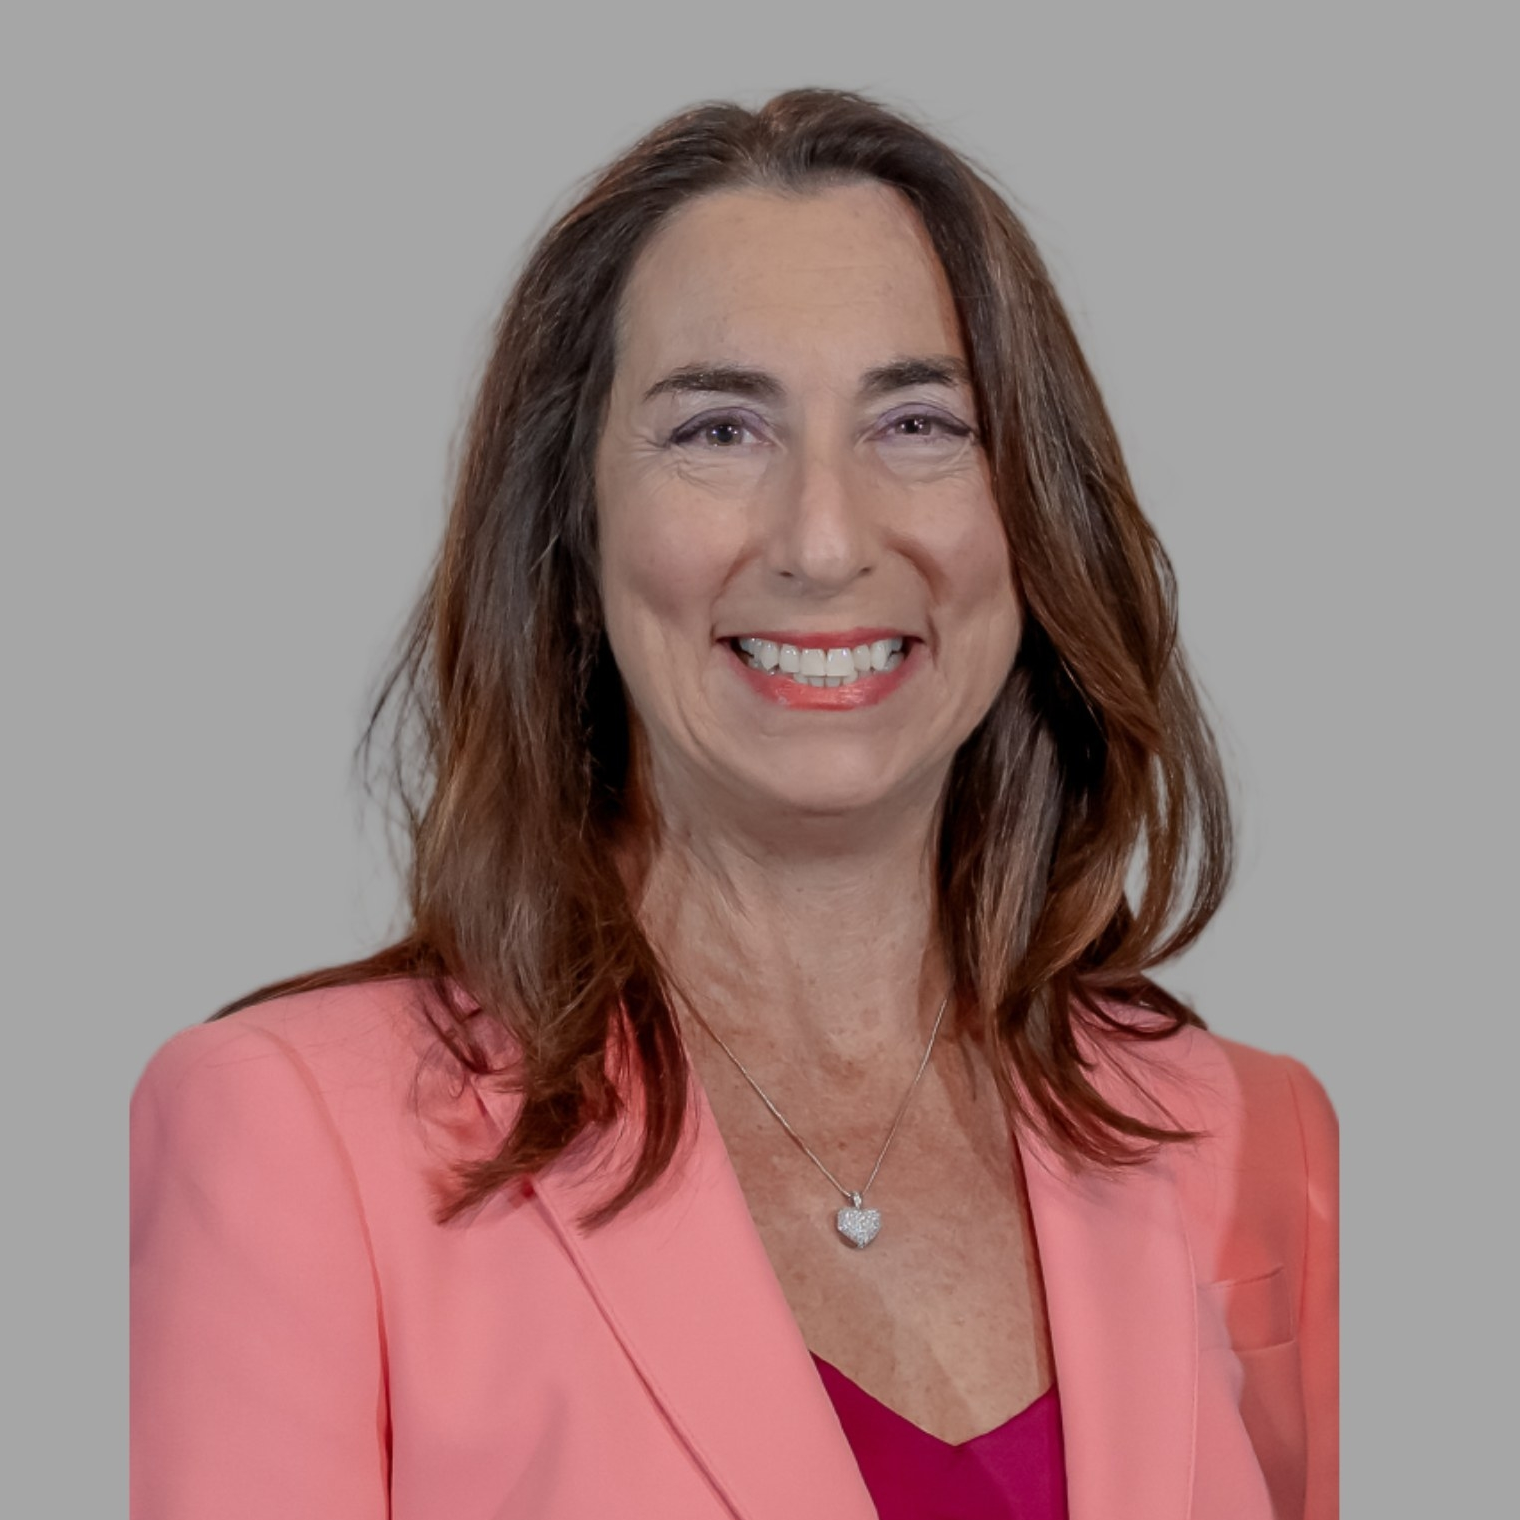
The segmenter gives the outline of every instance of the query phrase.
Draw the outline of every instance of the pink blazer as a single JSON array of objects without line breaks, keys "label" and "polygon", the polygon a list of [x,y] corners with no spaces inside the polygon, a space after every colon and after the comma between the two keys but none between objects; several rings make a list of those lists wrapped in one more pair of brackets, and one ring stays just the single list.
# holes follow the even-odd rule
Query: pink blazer
[{"label": "pink blazer", "polygon": [[[153,1055],[131,1103],[131,1512],[135,1520],[770,1520],[871,1520],[875,1509],[755,1228],[699,1083],[693,1134],[659,1188],[599,1232],[581,1233],[574,1218],[633,1149],[633,1129],[565,1155],[526,1191],[441,1228],[430,1220],[429,1172],[447,1156],[482,1151],[499,1140],[513,1101],[421,1054],[436,1044],[401,981],[287,997],[175,1035]],[[1180,1121],[1212,1133],[1115,1178],[1070,1174],[1032,1137],[1020,1140],[1045,1285],[1063,1411],[1072,1520],[1326,1520],[1337,1513],[1337,1136],[1326,1094],[1303,1065],[1199,1031],[1126,1055]],[[1120,1063],[1104,1058],[1098,1080],[1121,1103],[1129,1092]]]}]

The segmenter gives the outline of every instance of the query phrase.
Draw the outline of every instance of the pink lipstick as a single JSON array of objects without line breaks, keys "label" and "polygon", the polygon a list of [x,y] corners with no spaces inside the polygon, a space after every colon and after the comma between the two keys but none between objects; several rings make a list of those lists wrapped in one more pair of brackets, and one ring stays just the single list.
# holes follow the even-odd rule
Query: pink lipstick
[{"label": "pink lipstick", "polygon": [[751,632],[722,639],[739,674],[759,697],[786,708],[817,711],[846,711],[877,704],[895,691],[917,666],[916,654],[923,641],[899,630],[882,627],[856,627],[819,633],[777,629]]}]

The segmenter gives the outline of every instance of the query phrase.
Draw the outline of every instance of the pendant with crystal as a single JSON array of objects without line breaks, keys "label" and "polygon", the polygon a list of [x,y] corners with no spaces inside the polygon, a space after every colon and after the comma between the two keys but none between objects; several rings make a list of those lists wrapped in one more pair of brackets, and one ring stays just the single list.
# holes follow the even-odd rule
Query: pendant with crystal
[{"label": "pendant with crystal", "polygon": [[838,1209],[836,1217],[836,1227],[840,1234],[857,1249],[863,1249],[875,1239],[881,1227],[881,1213],[876,1208],[864,1208],[861,1193],[851,1193],[851,1205]]}]

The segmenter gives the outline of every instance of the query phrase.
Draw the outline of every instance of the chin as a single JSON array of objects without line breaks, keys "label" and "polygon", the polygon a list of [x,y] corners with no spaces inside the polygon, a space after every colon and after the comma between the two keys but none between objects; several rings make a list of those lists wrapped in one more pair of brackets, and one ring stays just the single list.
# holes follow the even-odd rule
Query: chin
[{"label": "chin", "polygon": [[746,792],[758,808],[777,820],[843,820],[853,817],[864,817],[889,804],[901,790],[901,779],[884,776],[877,766],[852,767],[847,764],[802,763],[786,769],[791,781],[779,784],[776,775],[746,776],[733,790]]}]

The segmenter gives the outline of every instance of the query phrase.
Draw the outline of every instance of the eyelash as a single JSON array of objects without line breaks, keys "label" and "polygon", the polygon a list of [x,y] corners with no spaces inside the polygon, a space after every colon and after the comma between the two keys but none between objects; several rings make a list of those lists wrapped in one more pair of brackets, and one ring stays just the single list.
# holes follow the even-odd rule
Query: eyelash
[{"label": "eyelash", "polygon": [[[675,446],[685,446],[694,442],[711,430],[722,427],[729,427],[754,432],[749,423],[740,414],[720,413],[702,416],[684,424],[671,434],[668,442]],[[891,419],[886,426],[893,428],[907,422],[930,422],[956,439],[972,436],[974,430],[943,414],[931,411],[907,412]],[[708,443],[708,447],[719,450],[735,446]]]}]

